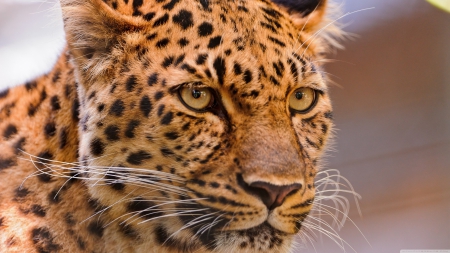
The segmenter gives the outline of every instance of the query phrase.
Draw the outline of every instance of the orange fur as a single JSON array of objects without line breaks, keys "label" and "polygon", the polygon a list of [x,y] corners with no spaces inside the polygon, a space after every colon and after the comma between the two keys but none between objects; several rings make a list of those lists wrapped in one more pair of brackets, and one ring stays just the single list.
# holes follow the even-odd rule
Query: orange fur
[{"label": "orange fur", "polygon": [[[264,0],[244,1],[141,1],[61,0],[68,45],[52,71],[32,82],[0,93],[0,243],[1,252],[289,252],[295,235],[311,209],[315,193],[314,180],[327,139],[332,129],[331,108],[324,76],[317,61],[330,46],[326,36],[339,34],[333,25],[317,36],[326,21],[326,0],[308,17]],[[213,92],[216,102],[202,112],[189,109],[176,92],[181,87],[199,87],[199,83]],[[296,112],[289,106],[289,97],[303,87],[314,90],[317,98],[308,111]],[[280,193],[275,206],[269,199],[272,189],[288,189],[296,189]]]}]

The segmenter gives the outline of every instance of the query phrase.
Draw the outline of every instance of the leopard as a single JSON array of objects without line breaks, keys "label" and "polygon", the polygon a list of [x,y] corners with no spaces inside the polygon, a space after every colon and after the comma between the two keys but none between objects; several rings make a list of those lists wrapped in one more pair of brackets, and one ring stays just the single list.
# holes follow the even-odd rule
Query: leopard
[{"label": "leopard", "polygon": [[322,158],[334,129],[327,76],[323,68],[327,53],[336,48],[341,31],[331,18],[334,6],[327,0],[60,0],[66,40],[66,45],[52,69],[36,79],[0,91],[0,251],[39,253],[68,252],[166,252],[170,253],[193,252],[293,252],[296,235],[302,232],[315,202],[316,192],[315,178],[320,170]]}]

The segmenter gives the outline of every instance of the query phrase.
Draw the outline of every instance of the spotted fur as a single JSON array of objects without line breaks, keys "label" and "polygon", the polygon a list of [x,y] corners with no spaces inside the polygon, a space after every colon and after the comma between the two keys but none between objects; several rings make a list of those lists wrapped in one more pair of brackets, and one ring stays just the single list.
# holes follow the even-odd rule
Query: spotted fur
[{"label": "spotted fur", "polygon": [[[315,195],[314,181],[323,151],[332,128],[332,110],[320,60],[333,42],[331,38],[339,31],[327,21],[327,1],[235,0],[61,0],[68,45],[51,72],[21,86],[0,92],[0,250],[7,252],[290,252],[294,238],[311,209]],[[214,91],[217,103],[209,111],[199,112],[188,109],[177,94],[181,86],[200,84]],[[309,87],[317,91],[317,102],[311,110],[301,113],[290,110],[288,103],[288,95],[300,87]],[[294,187],[274,205],[267,202],[270,191],[285,186]],[[265,188],[253,186],[263,183]]]}]

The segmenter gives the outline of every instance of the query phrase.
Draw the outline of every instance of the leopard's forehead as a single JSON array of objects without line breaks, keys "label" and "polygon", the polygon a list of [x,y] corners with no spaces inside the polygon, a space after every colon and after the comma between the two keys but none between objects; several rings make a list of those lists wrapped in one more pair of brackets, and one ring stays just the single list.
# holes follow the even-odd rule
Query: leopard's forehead
[{"label": "leopard's forehead", "polygon": [[[255,109],[257,104],[262,106],[269,101],[284,101],[288,93],[296,88],[305,86],[320,90],[326,90],[322,77],[318,72],[314,62],[314,58],[306,49],[315,38],[303,41],[301,30],[292,23],[290,17],[269,1],[170,1],[134,1],[132,6],[123,3],[109,4],[123,15],[130,15],[143,18],[145,26],[141,29],[123,34],[122,48],[113,49],[113,53],[121,63],[121,68],[116,69],[114,81],[107,80],[108,84],[112,82],[123,83],[146,83],[151,86],[159,83],[161,90],[167,91],[183,84],[198,83],[217,89],[228,103],[244,107],[249,101]],[[241,110],[246,108],[236,108]]]}]

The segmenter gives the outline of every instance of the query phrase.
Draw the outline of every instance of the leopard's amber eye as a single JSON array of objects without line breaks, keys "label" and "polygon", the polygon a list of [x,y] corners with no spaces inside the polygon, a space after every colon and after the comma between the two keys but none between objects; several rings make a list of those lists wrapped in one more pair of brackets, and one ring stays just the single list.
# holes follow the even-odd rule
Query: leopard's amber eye
[{"label": "leopard's amber eye", "polygon": [[305,113],[309,111],[315,104],[316,98],[316,93],[314,89],[308,88],[304,87],[306,88],[300,88],[296,90],[290,95],[289,100],[289,105],[291,109],[299,113]]},{"label": "leopard's amber eye", "polygon": [[206,109],[213,104],[214,97],[211,90],[208,88],[200,87],[202,88],[194,87],[182,87],[179,93],[182,101],[183,101],[185,105],[189,107],[191,109],[201,111]]}]

